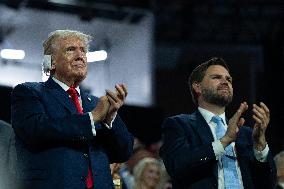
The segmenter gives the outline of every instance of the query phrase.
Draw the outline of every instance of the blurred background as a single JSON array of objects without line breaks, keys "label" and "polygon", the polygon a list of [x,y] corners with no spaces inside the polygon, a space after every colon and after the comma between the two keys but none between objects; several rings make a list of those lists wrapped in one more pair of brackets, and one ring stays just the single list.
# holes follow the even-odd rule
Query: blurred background
[{"label": "blurred background", "polygon": [[[95,37],[90,46],[89,69],[88,78],[84,81],[83,86],[96,96],[104,95],[105,89],[114,89],[115,83],[126,83],[129,89],[129,95],[125,106],[120,110],[120,114],[131,132],[146,145],[158,142],[161,136],[160,127],[165,117],[182,113],[191,113],[195,108],[192,102],[187,81],[189,75],[195,66],[214,56],[223,57],[227,62],[230,68],[234,83],[234,101],[227,110],[227,115],[231,116],[242,101],[247,101],[250,105],[264,101],[271,110],[271,120],[267,135],[273,155],[284,149],[284,113],[283,82],[284,52],[283,48],[284,22],[284,0],[206,0],[202,1],[192,0],[76,0],[0,0],[0,119],[10,122],[10,94],[13,87],[19,83],[31,81],[42,81],[47,78],[42,74],[41,63],[43,55],[42,44],[49,33],[57,29],[66,29],[79,30]],[[248,125],[253,125],[251,108],[244,116]]]}]

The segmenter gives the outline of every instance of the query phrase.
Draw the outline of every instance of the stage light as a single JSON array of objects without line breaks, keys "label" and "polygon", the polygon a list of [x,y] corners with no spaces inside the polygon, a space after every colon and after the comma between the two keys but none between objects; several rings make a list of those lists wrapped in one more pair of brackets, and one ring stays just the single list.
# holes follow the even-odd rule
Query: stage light
[{"label": "stage light", "polygon": [[4,59],[15,59],[17,60],[24,59],[25,55],[25,52],[23,50],[9,49],[2,49],[0,53],[1,57]]},{"label": "stage light", "polygon": [[107,59],[107,52],[103,50],[99,50],[101,51],[88,52],[87,55],[87,61],[89,62],[102,61]]}]

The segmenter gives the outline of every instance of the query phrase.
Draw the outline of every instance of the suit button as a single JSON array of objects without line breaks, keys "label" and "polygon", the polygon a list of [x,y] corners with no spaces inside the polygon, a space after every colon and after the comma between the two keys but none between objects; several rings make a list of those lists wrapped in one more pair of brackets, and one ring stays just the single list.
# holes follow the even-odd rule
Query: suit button
[{"label": "suit button", "polygon": [[82,155],[86,158],[88,158],[89,157],[87,153],[85,153]]},{"label": "suit button", "polygon": [[85,176],[81,176],[80,178],[83,182],[84,180],[85,182],[86,178]]}]

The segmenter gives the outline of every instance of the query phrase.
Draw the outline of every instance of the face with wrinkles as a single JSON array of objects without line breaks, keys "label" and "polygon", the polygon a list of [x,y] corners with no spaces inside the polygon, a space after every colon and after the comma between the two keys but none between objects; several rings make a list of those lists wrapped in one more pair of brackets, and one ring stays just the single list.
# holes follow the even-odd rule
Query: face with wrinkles
[{"label": "face with wrinkles", "polygon": [[73,85],[77,85],[83,80],[84,80],[87,74],[87,59],[86,55],[87,49],[86,44],[79,37],[75,36],[67,36],[67,37],[60,39],[56,42],[57,44],[57,48],[53,54],[52,61],[52,70],[54,70],[54,77],[63,82],[69,86]]},{"label": "face with wrinkles", "polygon": [[200,100],[208,103],[217,105],[221,107],[223,107],[227,105],[232,101],[233,95],[232,78],[229,73],[223,66],[217,65],[213,65],[208,68],[202,81],[199,83],[198,92],[200,95]]}]

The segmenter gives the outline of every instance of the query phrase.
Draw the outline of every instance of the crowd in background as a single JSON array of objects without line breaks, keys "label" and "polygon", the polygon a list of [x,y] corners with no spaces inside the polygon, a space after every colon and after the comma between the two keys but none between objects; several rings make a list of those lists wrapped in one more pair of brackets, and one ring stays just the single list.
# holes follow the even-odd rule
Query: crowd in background
[{"label": "crowd in background", "polygon": [[161,141],[155,142],[146,147],[138,138],[134,138],[134,147],[133,154],[127,162],[120,164],[111,164],[112,175],[113,175],[115,185],[116,185],[117,189],[121,188],[122,189],[171,189],[171,183],[170,178],[165,169],[163,162],[159,156],[159,150],[161,146]]}]

